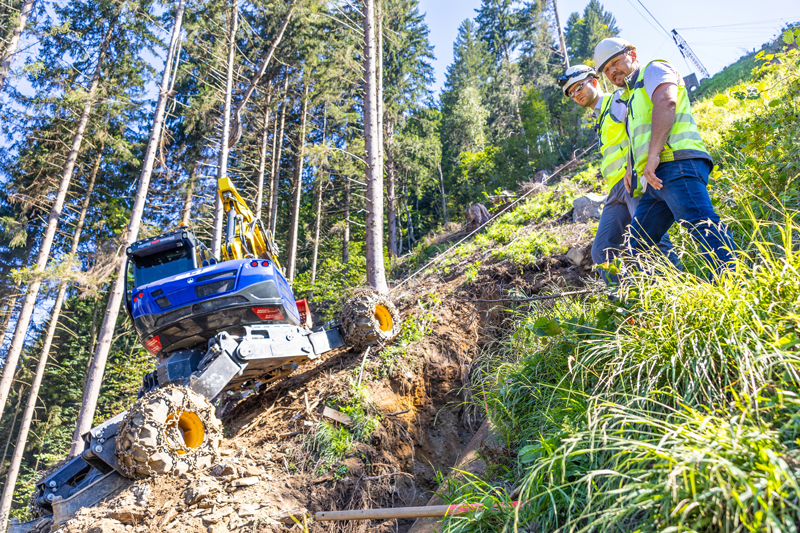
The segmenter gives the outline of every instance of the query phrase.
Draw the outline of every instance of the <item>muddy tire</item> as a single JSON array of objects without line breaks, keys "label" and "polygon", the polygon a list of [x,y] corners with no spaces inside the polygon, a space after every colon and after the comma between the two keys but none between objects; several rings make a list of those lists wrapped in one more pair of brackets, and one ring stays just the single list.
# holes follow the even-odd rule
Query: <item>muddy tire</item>
[{"label": "muddy tire", "polygon": [[391,342],[399,335],[402,324],[399,313],[393,303],[385,296],[368,289],[357,290],[345,303],[340,314],[340,322],[344,331],[345,341],[349,346],[359,349]]},{"label": "muddy tire", "polygon": [[204,397],[185,387],[177,386],[166,386],[147,393],[131,407],[118,430],[116,452],[121,470],[127,477],[140,478],[171,473],[176,475],[210,466],[216,457],[218,448],[222,438],[221,426],[209,401]]}]

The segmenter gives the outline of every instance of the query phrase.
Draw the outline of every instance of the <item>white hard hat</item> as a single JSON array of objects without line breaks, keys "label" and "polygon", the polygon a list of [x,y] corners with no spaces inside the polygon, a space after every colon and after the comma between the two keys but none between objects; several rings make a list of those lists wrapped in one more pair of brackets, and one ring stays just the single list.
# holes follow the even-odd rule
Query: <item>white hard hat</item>
[{"label": "white hard hat", "polygon": [[631,43],[624,39],[617,37],[605,38],[597,44],[594,53],[594,62],[597,68],[598,72],[602,72],[608,61],[621,54],[626,51],[636,49]]},{"label": "white hard hat", "polygon": [[565,95],[568,96],[568,91],[571,86],[580,81],[592,77],[596,78],[597,74],[593,68],[586,65],[576,65],[567,69],[563,76],[557,79],[557,83],[562,89]]}]

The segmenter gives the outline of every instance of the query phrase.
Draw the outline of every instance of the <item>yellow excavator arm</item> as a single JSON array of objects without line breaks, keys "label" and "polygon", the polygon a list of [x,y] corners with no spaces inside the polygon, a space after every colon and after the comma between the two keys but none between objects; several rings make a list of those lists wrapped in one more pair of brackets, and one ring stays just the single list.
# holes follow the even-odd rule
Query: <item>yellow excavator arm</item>
[{"label": "yellow excavator arm", "polygon": [[254,258],[255,259],[270,259],[279,269],[283,270],[278,259],[278,249],[271,232],[264,227],[260,219],[252,212],[238,193],[230,178],[225,177],[218,180],[218,191],[226,217],[225,244],[222,249],[223,260]]}]

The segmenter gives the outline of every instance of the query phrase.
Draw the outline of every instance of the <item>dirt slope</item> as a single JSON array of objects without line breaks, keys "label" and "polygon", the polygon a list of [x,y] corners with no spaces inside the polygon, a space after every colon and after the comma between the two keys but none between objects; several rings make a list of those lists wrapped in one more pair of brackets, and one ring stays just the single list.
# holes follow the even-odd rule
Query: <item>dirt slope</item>
[{"label": "dirt slope", "polygon": [[[429,334],[406,348],[406,360],[412,361],[413,371],[397,366],[388,377],[381,377],[382,353],[373,353],[366,365],[367,400],[381,421],[368,442],[357,443],[341,464],[323,468],[307,445],[326,402],[343,394],[359,371],[363,354],[350,351],[332,355],[297,370],[293,376],[265,390],[220,407],[221,418],[226,428],[220,459],[210,469],[173,478],[153,478],[137,482],[96,507],[81,510],[75,518],[57,530],[66,533],[111,533],[127,531],[222,532],[230,531],[275,532],[295,527],[290,516],[310,518],[316,511],[421,505],[427,504],[436,487],[436,472],[447,473],[482,422],[468,397],[471,364],[479,357],[488,327],[503,321],[495,304],[479,301],[497,298],[513,287],[529,294],[557,287],[582,287],[587,278],[587,270],[559,254],[522,266],[506,262],[484,265],[471,283],[464,284],[463,267],[452,269],[447,276],[431,275],[413,280],[392,294],[404,318],[426,312],[434,316]],[[413,520],[378,522],[308,523],[309,531],[408,532]],[[571,247],[584,248],[589,237],[585,226],[560,222],[564,232],[574,237]],[[478,256],[466,259],[465,265],[483,260]],[[419,306],[429,300],[435,304]]]}]

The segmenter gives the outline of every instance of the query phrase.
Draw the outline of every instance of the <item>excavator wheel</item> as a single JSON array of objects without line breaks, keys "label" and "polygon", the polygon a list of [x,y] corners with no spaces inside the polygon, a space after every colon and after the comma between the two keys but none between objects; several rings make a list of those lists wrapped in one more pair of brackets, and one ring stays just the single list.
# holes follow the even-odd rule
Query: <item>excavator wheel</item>
[{"label": "excavator wheel", "polygon": [[358,289],[345,303],[340,314],[340,322],[343,328],[345,336],[345,343],[357,349],[363,349],[367,347],[391,342],[399,335],[402,325],[399,313],[394,305],[387,297],[369,289]]},{"label": "excavator wheel", "polygon": [[214,414],[214,409],[206,398],[185,387],[169,385],[144,394],[129,410],[118,430],[116,453],[120,468],[127,477],[140,478],[171,473],[176,475],[210,466],[216,457],[222,435],[220,423]]}]

